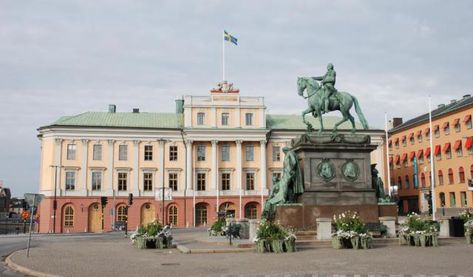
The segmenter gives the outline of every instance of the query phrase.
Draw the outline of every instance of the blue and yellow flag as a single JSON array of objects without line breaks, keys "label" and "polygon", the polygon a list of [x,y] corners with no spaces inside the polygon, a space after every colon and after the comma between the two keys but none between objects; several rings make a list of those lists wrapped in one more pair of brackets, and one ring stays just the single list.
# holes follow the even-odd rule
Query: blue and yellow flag
[{"label": "blue and yellow flag", "polygon": [[226,31],[224,29],[224,40],[228,41],[236,45],[238,45],[237,43],[238,39],[235,37],[231,35]]}]

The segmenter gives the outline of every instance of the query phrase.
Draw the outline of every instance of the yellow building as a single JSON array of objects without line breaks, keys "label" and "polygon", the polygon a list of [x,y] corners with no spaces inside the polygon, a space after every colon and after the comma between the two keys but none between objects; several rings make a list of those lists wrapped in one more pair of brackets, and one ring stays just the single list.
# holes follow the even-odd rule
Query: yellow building
[{"label": "yellow building", "polygon": [[[146,113],[136,109],[132,112],[116,112],[116,107],[111,105],[108,112],[88,112],[72,116],[64,116],[52,124],[39,128],[39,137],[41,141],[41,159],[40,192],[47,196],[41,205],[40,232],[97,232],[102,230],[102,215],[104,230],[110,230],[112,225],[119,226],[127,217],[129,229],[134,229],[137,225],[157,219],[180,227],[208,225],[216,219],[218,211],[225,211],[239,218],[256,218],[260,216],[262,204],[268,193],[273,176],[278,177],[282,173],[283,147],[290,146],[291,140],[305,131],[300,115],[267,115],[263,97],[241,96],[239,90],[224,82],[206,96],[186,96],[176,101],[176,113]],[[373,155],[373,163],[382,164],[384,140],[382,130],[360,130],[360,132],[372,136],[372,142],[379,146]],[[339,118],[326,116],[324,123],[330,129]],[[100,197],[107,197],[108,203],[103,211]],[[133,193],[133,204],[127,209],[129,193]],[[167,197],[162,201],[163,183],[166,196],[172,193],[172,198]],[[351,127],[347,124],[342,124],[340,132]],[[312,125],[318,128],[318,122],[311,119]],[[384,176],[384,166],[380,170]]]},{"label": "yellow building", "polygon": [[[453,100],[448,104],[439,105],[432,113],[432,130],[430,130],[429,115],[424,114],[400,124],[396,124],[389,132],[389,141],[388,145],[390,156],[391,184],[397,185],[400,199],[399,208],[401,213],[416,212],[427,213],[429,208],[427,199],[431,191],[431,164],[430,157],[433,156],[434,170],[435,205],[437,209],[437,215],[444,216],[456,215],[466,207],[473,207],[473,188],[468,186],[468,180],[473,178],[473,149],[472,145],[473,133],[472,125],[473,99],[470,95],[465,95],[461,100]],[[432,142],[433,148],[430,147],[430,132],[432,132]]]}]

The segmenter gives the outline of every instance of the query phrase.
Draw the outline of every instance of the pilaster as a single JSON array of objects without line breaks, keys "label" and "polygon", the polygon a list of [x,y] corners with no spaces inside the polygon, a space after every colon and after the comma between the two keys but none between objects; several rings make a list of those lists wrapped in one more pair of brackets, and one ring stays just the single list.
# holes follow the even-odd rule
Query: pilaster
[{"label": "pilaster", "polygon": [[214,140],[211,141],[212,149],[212,171],[211,169],[212,175],[212,185],[215,190],[216,194],[217,210],[218,212],[219,204],[219,195],[218,176],[218,166],[217,151],[218,141]]},{"label": "pilaster", "polygon": [[242,186],[242,141],[237,139],[236,144],[236,171],[237,185],[239,197],[239,218],[242,218],[242,193],[243,195]]},{"label": "pilaster", "polygon": [[266,140],[261,140],[263,141],[260,141],[260,173],[261,181],[260,179],[261,197],[261,207],[263,207],[264,203],[264,195],[266,187],[267,177],[267,173],[266,154]]},{"label": "pilaster", "polygon": [[88,185],[87,173],[88,159],[88,148],[89,140],[87,139],[83,139],[81,140],[82,146],[82,150],[81,171],[81,176],[80,181],[81,179],[81,185],[78,192],[82,195],[87,196],[89,190]]},{"label": "pilaster", "polygon": [[139,182],[139,173],[140,175],[139,168],[139,151],[140,141],[138,140],[134,140],[133,143],[133,152],[134,156],[133,165],[133,184],[131,190],[135,196],[139,196],[140,195]]},{"label": "pilaster", "polygon": [[108,157],[107,176],[107,195],[109,196],[113,196],[114,194],[113,176],[114,168],[114,144],[115,140],[109,139],[111,140],[107,140],[108,144]]}]

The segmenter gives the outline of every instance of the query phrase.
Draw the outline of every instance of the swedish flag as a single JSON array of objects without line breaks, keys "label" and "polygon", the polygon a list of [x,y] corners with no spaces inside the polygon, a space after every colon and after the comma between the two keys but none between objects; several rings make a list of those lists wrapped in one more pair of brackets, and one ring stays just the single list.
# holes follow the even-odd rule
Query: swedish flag
[{"label": "swedish flag", "polygon": [[236,45],[238,45],[237,43],[238,39],[235,37],[231,35],[226,31],[224,29],[224,40],[228,41]]}]

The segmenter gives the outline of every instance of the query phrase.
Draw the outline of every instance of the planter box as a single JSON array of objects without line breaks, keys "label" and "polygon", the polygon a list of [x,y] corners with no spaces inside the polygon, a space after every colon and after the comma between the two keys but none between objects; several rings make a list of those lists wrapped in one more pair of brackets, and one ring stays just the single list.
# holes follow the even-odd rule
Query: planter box
[{"label": "planter box", "polygon": [[142,237],[136,237],[135,242],[134,240],[134,245],[139,249],[146,249],[146,239]]},{"label": "planter box", "polygon": [[466,231],[465,234],[465,236],[467,244],[473,244],[473,233],[468,231]]},{"label": "planter box", "polygon": [[432,234],[400,234],[399,237],[399,243],[400,245],[404,245],[420,247],[437,247],[438,245],[438,236],[437,232]]},{"label": "planter box", "polygon": [[284,240],[260,240],[256,242],[256,252],[259,253],[273,252],[274,253],[295,252],[296,250],[295,238],[290,238],[292,239]]},{"label": "planter box", "polygon": [[332,247],[335,249],[371,249],[372,247],[372,238],[369,236],[358,236],[350,238],[348,238],[335,236],[333,237],[332,238]]}]

